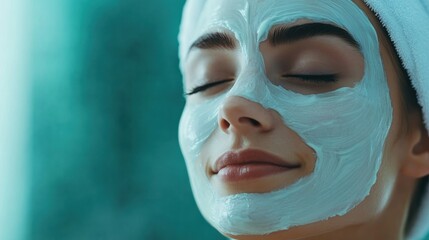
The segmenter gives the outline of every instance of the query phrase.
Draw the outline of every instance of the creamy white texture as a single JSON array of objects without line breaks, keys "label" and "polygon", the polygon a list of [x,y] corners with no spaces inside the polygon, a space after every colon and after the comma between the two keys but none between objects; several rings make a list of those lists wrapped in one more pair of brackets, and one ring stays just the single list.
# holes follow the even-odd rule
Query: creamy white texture
[{"label": "creamy white texture", "polygon": [[[215,98],[203,102],[186,104],[179,127],[179,136],[181,148],[185,158],[194,195],[200,210],[206,219],[221,232],[236,235],[265,234],[323,220],[338,215],[344,215],[365,199],[376,181],[377,173],[380,167],[384,143],[392,121],[392,110],[387,83],[380,57],[376,32],[365,14],[352,1],[312,0],[247,0],[209,0],[205,1],[189,0],[185,9],[180,38],[182,69],[187,50],[192,43],[203,34],[219,28],[225,28],[233,32],[240,45],[242,60],[242,67],[233,87]],[[258,103],[267,108],[278,112],[287,126],[293,130],[316,152],[317,158],[314,172],[283,189],[267,193],[244,193],[221,197],[213,189],[199,159],[202,147],[216,128],[219,110],[227,96],[239,96]],[[268,31],[275,25],[292,23],[300,19],[304,19],[319,22],[331,23],[346,29],[360,44],[365,63],[365,71],[363,79],[353,88],[345,87],[328,93],[304,95],[273,85],[264,73],[264,62],[258,45],[266,39]]]}]

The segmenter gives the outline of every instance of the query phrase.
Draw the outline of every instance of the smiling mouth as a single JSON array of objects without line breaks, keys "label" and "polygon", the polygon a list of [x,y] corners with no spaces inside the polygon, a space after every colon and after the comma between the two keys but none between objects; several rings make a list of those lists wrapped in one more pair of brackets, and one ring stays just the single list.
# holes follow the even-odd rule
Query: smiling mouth
[{"label": "smiling mouth", "polygon": [[227,152],[219,157],[215,163],[215,165],[212,169],[212,174],[218,176],[222,180],[228,182],[233,182],[254,179],[290,171],[301,167],[301,164],[291,163],[286,161],[272,154],[259,150],[246,149],[248,150],[232,152],[233,151]]}]

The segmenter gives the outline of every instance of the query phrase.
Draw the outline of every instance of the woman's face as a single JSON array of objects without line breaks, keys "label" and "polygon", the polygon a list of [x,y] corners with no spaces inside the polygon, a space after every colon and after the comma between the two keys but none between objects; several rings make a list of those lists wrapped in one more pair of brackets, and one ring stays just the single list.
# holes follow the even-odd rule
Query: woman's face
[{"label": "woman's face", "polygon": [[284,1],[209,1],[196,13],[188,13],[198,17],[199,24],[190,23],[181,30],[186,32],[181,44],[187,50],[181,57],[187,101],[180,124],[179,137],[196,201],[205,218],[223,234],[240,238],[257,239],[283,236],[304,237],[368,221],[385,209],[392,194],[399,167],[392,154],[397,147],[401,124],[398,83],[389,49],[378,41],[387,43],[386,39],[377,40],[381,33],[363,3],[322,1],[312,2],[294,0]]}]

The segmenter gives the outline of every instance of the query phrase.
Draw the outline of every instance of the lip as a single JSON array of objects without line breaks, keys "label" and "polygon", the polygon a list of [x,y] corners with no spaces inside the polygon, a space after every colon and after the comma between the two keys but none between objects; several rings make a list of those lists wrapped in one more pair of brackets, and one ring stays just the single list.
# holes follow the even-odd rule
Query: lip
[{"label": "lip", "polygon": [[275,155],[261,150],[251,149],[245,149],[247,150],[235,151],[229,151],[221,155],[216,161],[212,169],[212,173],[218,176],[225,181],[233,181],[248,180],[262,177],[289,171],[300,167],[300,164],[289,162]]}]

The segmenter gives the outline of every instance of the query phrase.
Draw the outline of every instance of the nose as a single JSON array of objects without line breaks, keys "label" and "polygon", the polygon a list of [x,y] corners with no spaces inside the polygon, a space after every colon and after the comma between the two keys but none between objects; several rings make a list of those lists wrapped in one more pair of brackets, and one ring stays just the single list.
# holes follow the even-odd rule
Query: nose
[{"label": "nose", "polygon": [[241,97],[232,96],[227,98],[222,106],[220,110],[219,115],[218,123],[221,130],[226,133],[236,133],[241,134],[251,132],[266,132],[271,131],[274,127],[274,115],[273,111],[265,108],[260,104],[246,99]]}]

